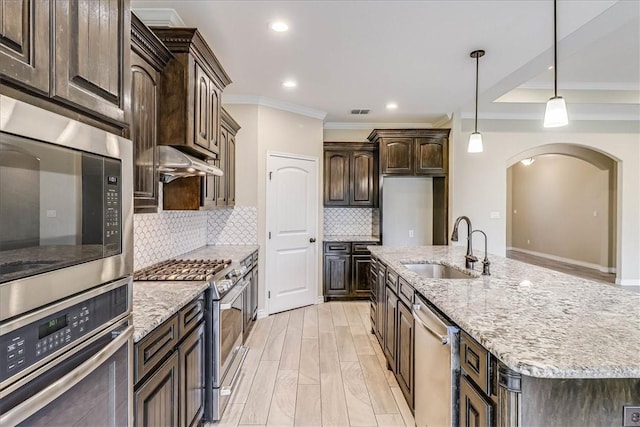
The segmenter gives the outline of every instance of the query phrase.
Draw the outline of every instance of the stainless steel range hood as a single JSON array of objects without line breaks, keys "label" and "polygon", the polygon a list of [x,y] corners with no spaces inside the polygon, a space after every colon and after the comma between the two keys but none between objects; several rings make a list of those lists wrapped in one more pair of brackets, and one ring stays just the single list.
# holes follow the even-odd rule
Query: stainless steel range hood
[{"label": "stainless steel range hood", "polygon": [[213,175],[222,176],[223,172],[220,168],[182,152],[170,146],[162,145],[157,147],[158,153],[158,168],[160,175],[160,180],[164,183],[168,183],[178,178],[193,176],[198,176]]}]

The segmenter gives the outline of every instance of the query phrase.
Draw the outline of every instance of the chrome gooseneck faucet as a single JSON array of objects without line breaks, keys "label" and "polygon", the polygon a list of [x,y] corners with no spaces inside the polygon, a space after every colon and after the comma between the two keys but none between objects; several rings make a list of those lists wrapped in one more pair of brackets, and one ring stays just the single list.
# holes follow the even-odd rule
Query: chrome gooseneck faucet
[{"label": "chrome gooseneck faucet", "polygon": [[468,269],[473,269],[474,263],[478,261],[478,258],[473,255],[472,244],[472,230],[473,232],[471,221],[467,216],[461,216],[456,219],[451,237],[451,241],[458,242],[458,229],[459,225],[462,220],[466,221],[468,234],[467,235],[467,249],[465,257],[465,267]]},{"label": "chrome gooseneck faucet", "polygon": [[490,275],[490,263],[488,259],[487,246],[487,238],[486,233],[481,230],[477,229],[479,230],[474,230],[471,232],[472,234],[477,232],[482,234],[484,237],[485,246],[484,249],[485,256],[483,261],[482,262],[483,267],[482,274],[483,275]]}]

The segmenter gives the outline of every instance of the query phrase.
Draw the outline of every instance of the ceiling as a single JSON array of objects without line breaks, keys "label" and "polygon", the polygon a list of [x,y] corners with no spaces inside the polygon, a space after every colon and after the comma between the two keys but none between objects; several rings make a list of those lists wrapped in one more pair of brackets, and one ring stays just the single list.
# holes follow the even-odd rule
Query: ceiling
[{"label": "ceiling", "polygon": [[[242,1],[134,0],[133,9],[166,8],[174,9],[186,25],[199,28],[234,82],[225,89],[225,102],[244,102],[260,99],[268,103],[302,107],[311,114],[326,115],[325,123],[416,124],[438,123],[454,112],[460,112],[464,118],[473,116],[475,61],[468,56],[472,50],[483,49],[488,53],[479,61],[480,118],[542,118],[544,103],[552,93],[553,73],[547,69],[553,62],[553,4],[551,0],[389,1]],[[640,2],[633,0],[558,0],[558,68],[559,94],[565,96],[571,119],[640,119]],[[286,21],[290,28],[288,32],[276,33],[267,26],[276,19]],[[349,113],[354,108],[372,109],[368,116],[354,116]],[[282,88],[285,79],[294,79],[299,86],[292,89]],[[395,111],[385,110],[385,104],[393,101],[399,105]]]}]

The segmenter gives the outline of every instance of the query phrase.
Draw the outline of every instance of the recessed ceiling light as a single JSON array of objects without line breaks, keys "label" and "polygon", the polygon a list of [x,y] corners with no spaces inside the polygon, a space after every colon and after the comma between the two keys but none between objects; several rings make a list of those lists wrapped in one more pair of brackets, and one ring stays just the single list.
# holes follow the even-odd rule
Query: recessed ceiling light
[{"label": "recessed ceiling light", "polygon": [[295,81],[291,80],[287,80],[282,83],[282,85],[283,87],[288,88],[293,88],[297,87],[297,83]]},{"label": "recessed ceiling light", "polygon": [[398,108],[398,107],[397,103],[393,102],[390,102],[386,104],[386,109],[390,110],[394,110]]},{"label": "recessed ceiling light", "polygon": [[274,31],[279,32],[284,32],[288,31],[289,27],[285,22],[279,21],[277,21],[270,24],[270,28]]}]

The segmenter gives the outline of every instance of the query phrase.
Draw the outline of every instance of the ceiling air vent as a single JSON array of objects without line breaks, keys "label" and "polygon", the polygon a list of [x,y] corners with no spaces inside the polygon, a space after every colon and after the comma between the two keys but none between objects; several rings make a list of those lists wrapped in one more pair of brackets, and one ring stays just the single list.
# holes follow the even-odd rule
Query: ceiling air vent
[{"label": "ceiling air vent", "polygon": [[351,112],[352,115],[365,115],[369,114],[370,110],[371,109],[352,109]]}]

